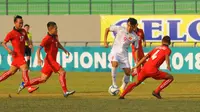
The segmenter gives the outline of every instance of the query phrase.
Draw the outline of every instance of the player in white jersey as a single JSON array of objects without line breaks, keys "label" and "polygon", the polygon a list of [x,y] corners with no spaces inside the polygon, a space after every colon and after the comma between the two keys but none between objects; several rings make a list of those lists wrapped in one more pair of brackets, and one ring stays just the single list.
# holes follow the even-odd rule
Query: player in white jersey
[{"label": "player in white jersey", "polygon": [[[139,38],[136,33],[135,35],[134,29],[138,28],[137,27],[137,20],[133,18],[129,18],[127,22],[127,28],[121,26],[117,26],[113,25],[106,29],[105,34],[104,41],[104,45],[106,48],[108,47],[107,38],[109,32],[115,32],[116,34],[116,36],[110,53],[111,59],[111,63],[112,67],[111,71],[112,81],[112,85],[116,87],[117,87],[116,81],[117,69],[119,65],[121,69],[123,69],[125,74],[123,79],[122,81],[122,85],[120,88],[120,92],[121,94],[126,87],[129,81],[131,72],[131,67],[128,58],[128,48],[130,47],[130,43],[131,44],[135,45],[135,48],[138,48],[139,45],[138,44]],[[136,49],[136,59],[138,59],[138,52]]]}]

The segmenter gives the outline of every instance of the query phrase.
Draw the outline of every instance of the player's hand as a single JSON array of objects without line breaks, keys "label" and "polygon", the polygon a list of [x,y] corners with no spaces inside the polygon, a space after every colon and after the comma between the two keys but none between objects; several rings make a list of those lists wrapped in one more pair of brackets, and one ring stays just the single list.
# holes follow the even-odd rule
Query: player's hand
[{"label": "player's hand", "polygon": [[17,55],[15,54],[17,53],[11,50],[9,50],[8,53],[9,54],[13,56]]},{"label": "player's hand", "polygon": [[29,45],[29,49],[30,47],[32,50],[33,46],[34,45]]},{"label": "player's hand", "polygon": [[41,66],[42,66],[43,62],[41,59],[38,59],[38,65]]},{"label": "player's hand", "polygon": [[133,67],[131,71],[131,73],[135,72],[136,68],[137,67]]},{"label": "player's hand", "polygon": [[167,68],[170,72],[171,71],[171,67],[169,66],[167,66]]},{"label": "player's hand", "polygon": [[66,49],[65,54],[68,56],[70,56],[70,54]]},{"label": "player's hand", "polygon": [[107,48],[109,47],[107,46],[109,46],[107,42],[104,42],[104,47]]}]

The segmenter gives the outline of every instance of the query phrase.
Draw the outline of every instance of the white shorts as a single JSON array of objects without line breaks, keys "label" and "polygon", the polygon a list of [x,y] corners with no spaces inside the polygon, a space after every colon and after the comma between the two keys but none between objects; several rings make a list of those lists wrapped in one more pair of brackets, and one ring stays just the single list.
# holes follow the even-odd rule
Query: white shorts
[{"label": "white shorts", "polygon": [[113,61],[117,61],[119,64],[119,66],[121,69],[126,68],[130,68],[130,64],[129,61],[128,56],[122,56],[114,53],[110,53],[110,62]]}]

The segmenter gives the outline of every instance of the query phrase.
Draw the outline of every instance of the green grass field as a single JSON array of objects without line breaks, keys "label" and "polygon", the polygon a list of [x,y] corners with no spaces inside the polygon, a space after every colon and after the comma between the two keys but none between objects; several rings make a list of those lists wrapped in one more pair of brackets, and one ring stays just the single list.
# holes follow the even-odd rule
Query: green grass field
[{"label": "green grass field", "polygon": [[[175,81],[166,89],[161,93],[164,99],[160,100],[156,99],[151,95],[152,91],[159,85],[160,81],[156,81],[151,79],[146,80],[145,84],[141,85],[133,91],[127,96],[125,100],[118,100],[118,96],[110,96],[107,91],[108,88],[111,84],[111,80],[110,73],[82,73],[84,72],[76,73],[67,73],[67,81],[70,89],[74,89],[77,93],[65,99],[62,95],[61,88],[58,79],[58,77],[55,73],[45,84],[41,84],[39,90],[32,94],[28,94],[26,90],[22,91],[20,95],[17,95],[16,92],[19,84],[21,80],[21,74],[20,72],[6,80],[0,84],[0,111],[3,112],[200,112],[200,75],[175,75]],[[31,72],[29,76],[34,77],[41,75],[39,72]],[[122,84],[121,83],[122,73],[120,73],[118,77],[118,85]]]}]

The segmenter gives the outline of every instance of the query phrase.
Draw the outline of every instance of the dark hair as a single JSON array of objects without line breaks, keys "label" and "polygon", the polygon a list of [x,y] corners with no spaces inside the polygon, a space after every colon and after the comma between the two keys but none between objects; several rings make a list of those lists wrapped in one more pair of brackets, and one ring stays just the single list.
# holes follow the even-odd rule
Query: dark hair
[{"label": "dark hair", "polygon": [[171,40],[169,36],[168,37],[167,35],[163,37],[162,41],[168,43],[169,46],[171,44]]},{"label": "dark hair", "polygon": [[14,18],[14,22],[18,21],[16,20],[18,19],[22,19],[22,16],[18,15],[17,14]]},{"label": "dark hair", "polygon": [[52,21],[51,21],[47,23],[47,28],[51,27],[56,25],[56,23]]},{"label": "dark hair", "polygon": [[25,24],[24,27],[27,27],[25,26],[30,27],[30,25],[29,24]]},{"label": "dark hair", "polygon": [[129,21],[131,25],[136,25],[137,24],[137,20],[134,18],[129,18],[127,22],[128,23]]}]

